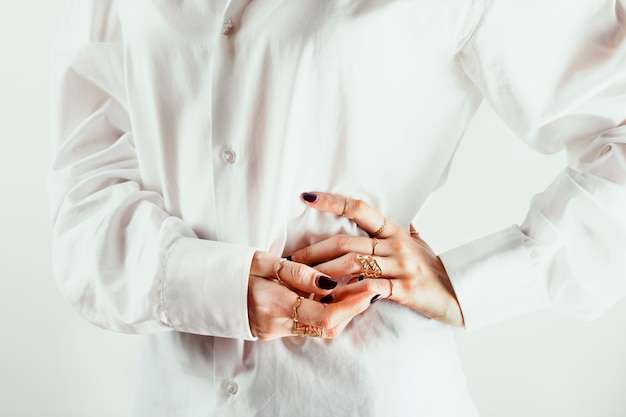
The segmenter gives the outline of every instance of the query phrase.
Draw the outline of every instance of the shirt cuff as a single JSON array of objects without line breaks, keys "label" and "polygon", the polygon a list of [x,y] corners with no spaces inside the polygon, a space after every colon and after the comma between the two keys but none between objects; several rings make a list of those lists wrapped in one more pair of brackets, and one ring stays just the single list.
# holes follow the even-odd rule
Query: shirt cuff
[{"label": "shirt cuff", "polygon": [[166,258],[163,270],[162,293],[162,303],[166,320],[171,328],[178,331],[203,335],[250,340],[255,340],[249,325],[247,300],[250,265],[256,249],[252,247],[192,238],[181,238],[172,245]]},{"label": "shirt cuff", "polygon": [[440,258],[449,276],[463,314],[466,329],[472,330],[519,316],[548,306],[546,291],[544,286],[534,270],[528,239],[516,225],[500,231],[441,254]]}]

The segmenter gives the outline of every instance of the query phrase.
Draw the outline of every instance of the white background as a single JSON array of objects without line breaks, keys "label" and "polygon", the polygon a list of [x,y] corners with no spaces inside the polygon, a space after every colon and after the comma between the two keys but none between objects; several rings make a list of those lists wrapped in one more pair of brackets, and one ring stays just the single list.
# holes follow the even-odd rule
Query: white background
[{"label": "white background", "polygon": [[[125,416],[128,404],[137,336],[120,335],[91,326],[69,308],[56,289],[50,267],[50,227],[45,190],[45,177],[50,158],[47,62],[49,49],[64,6],[64,0],[1,0],[3,5],[0,17],[0,119],[1,123],[0,186],[0,410],[0,416],[93,417]],[[483,417],[556,417],[626,417],[626,302],[622,301],[600,319],[591,323],[577,321],[551,312],[541,312],[472,333],[459,331],[457,339],[470,390]],[[419,217],[418,229],[437,251],[441,251],[522,220],[532,195],[542,190],[563,165],[564,156],[538,156],[517,141],[487,107],[482,107],[458,153],[447,185],[433,196]]]}]

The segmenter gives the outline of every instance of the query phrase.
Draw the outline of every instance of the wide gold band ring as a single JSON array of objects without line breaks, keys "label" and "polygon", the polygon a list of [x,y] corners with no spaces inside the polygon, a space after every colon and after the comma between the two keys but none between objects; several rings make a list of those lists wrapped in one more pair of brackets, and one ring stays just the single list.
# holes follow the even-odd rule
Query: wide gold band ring
[{"label": "wide gold band ring", "polygon": [[376,260],[372,256],[359,254],[357,256],[357,260],[361,266],[362,270],[361,275],[368,278],[377,278],[382,276],[382,270]]},{"label": "wide gold band ring", "polygon": [[292,334],[297,335],[301,337],[323,337],[323,328],[316,326],[304,324],[299,321],[297,314],[297,310],[305,297],[299,296],[293,308],[293,321]]}]

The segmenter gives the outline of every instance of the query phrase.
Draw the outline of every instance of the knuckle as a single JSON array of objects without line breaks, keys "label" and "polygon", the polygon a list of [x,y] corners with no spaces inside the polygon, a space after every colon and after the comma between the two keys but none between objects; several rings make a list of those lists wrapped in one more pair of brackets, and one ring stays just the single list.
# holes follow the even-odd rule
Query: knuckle
[{"label": "knuckle", "polygon": [[363,200],[359,199],[356,199],[351,201],[351,208],[353,213],[357,213],[363,210],[366,205],[366,204]]},{"label": "knuckle", "polygon": [[308,273],[308,269],[302,264],[295,264],[291,270],[290,278],[294,284],[305,284],[307,283]]},{"label": "knuckle", "polygon": [[258,310],[261,317],[266,318],[270,318],[281,317],[284,313],[283,309],[272,303],[262,303],[258,306]]},{"label": "knuckle", "polygon": [[325,309],[324,314],[321,318],[319,324],[319,326],[323,328],[324,329],[332,329],[336,327],[335,320],[336,315],[335,310],[330,308],[327,305],[323,308]]},{"label": "knuckle", "polygon": [[345,199],[340,196],[334,195],[333,195],[329,202],[329,207],[333,212],[338,213],[342,211],[343,211],[344,206],[345,202]]},{"label": "knuckle", "polygon": [[416,259],[412,258],[407,258],[405,262],[406,264],[406,271],[413,274],[417,273],[420,269],[420,264]]},{"label": "knuckle", "polygon": [[423,280],[415,278],[413,279],[409,279],[401,281],[401,287],[404,292],[411,294],[420,294],[424,293],[426,289]]},{"label": "knuckle", "polygon": [[324,329],[331,329],[335,326],[333,326],[333,322],[331,316],[327,315],[325,315],[325,316],[321,318],[318,325]]},{"label": "knuckle", "polygon": [[365,286],[365,290],[368,292],[376,292],[377,290],[377,282],[373,280],[364,280]]},{"label": "knuckle", "polygon": [[334,329],[325,329],[324,332],[324,337],[328,339],[334,339],[341,333]]},{"label": "knuckle", "polygon": [[351,254],[351,255],[345,258],[346,265],[345,265],[347,270],[355,272],[359,272],[363,269],[362,268],[361,264],[358,259],[358,254],[354,253]]},{"label": "knuckle", "polygon": [[400,269],[406,272],[410,273],[414,273],[417,269],[418,265],[417,261],[410,257],[400,257],[397,262]]},{"label": "knuckle", "polygon": [[311,248],[308,246],[301,249],[300,250],[298,254],[298,261],[301,263],[307,263],[311,256]]},{"label": "knuckle", "polygon": [[350,245],[351,240],[350,236],[344,234],[340,234],[335,236],[334,240],[334,244],[337,250],[343,250],[347,249]]},{"label": "knuckle", "polygon": [[393,239],[393,240],[390,239],[388,243],[390,249],[395,253],[402,253],[404,250],[404,244],[405,243],[400,240]]}]

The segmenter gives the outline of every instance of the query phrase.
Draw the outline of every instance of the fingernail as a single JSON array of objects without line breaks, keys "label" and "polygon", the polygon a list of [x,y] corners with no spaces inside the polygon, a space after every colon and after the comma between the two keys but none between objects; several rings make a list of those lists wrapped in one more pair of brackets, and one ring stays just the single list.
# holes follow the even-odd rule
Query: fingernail
[{"label": "fingernail", "polygon": [[288,261],[292,261],[292,256],[288,256],[283,259],[286,259]]},{"label": "fingernail", "polygon": [[370,303],[372,304],[380,300],[381,298],[382,300],[382,296],[383,295],[379,294],[377,295],[372,298]]},{"label": "fingernail", "polygon": [[306,193],[302,193],[301,196],[304,200],[310,203],[316,203],[319,197],[318,195],[313,193],[309,193],[305,192]]},{"label": "fingernail", "polygon": [[320,299],[320,302],[326,304],[332,302],[333,296],[332,294],[328,294]]},{"label": "fingernail", "polygon": [[319,288],[328,290],[333,289],[337,286],[337,281],[329,277],[325,276],[318,276],[316,280],[316,284]]}]

